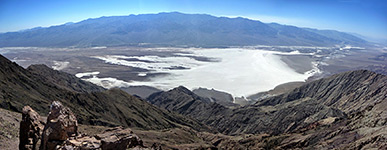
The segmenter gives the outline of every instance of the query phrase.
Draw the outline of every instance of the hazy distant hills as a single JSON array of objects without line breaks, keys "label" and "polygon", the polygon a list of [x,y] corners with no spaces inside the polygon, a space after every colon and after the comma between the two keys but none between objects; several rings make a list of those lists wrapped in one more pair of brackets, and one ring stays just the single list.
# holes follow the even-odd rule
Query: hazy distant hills
[{"label": "hazy distant hills", "polygon": [[236,18],[216,17],[204,14],[186,14],[175,12],[171,13],[148,14],[138,15],[120,16],[104,17],[93,19],[89,19],[76,23],[67,24],[45,28],[37,28],[15,32],[11,32],[0,34],[0,47],[17,46],[32,46],[43,47],[47,46],[58,47],[76,46],[78,47],[101,46],[125,46],[132,45],[136,46],[140,45],[163,46],[196,46],[209,47],[232,46],[259,45],[257,44],[270,45],[293,45],[316,46],[330,46],[340,44],[363,45],[366,41],[350,34],[336,31],[311,29],[282,25],[273,23],[267,24],[257,21],[244,18]]}]

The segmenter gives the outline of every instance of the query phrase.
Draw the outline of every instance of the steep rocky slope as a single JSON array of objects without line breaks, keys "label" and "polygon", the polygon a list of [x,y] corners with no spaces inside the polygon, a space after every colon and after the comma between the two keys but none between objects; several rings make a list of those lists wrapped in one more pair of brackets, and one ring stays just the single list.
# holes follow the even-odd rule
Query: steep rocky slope
[{"label": "steep rocky slope", "polygon": [[186,125],[198,129],[208,129],[199,123],[186,117],[160,109],[119,89],[103,90],[95,85],[83,81],[67,74],[58,72],[42,66],[32,66],[27,70],[8,60],[4,57],[0,55],[0,107],[14,111],[21,112],[23,105],[29,105],[39,113],[47,112],[49,104],[55,100],[60,101],[72,109],[78,116],[77,118],[79,122],[85,124],[114,126],[119,125],[130,127],[134,127],[146,129],[162,129]]},{"label": "steep rocky slope", "polygon": [[295,131],[308,126],[313,123],[329,118],[334,121],[348,118],[348,116],[356,112],[361,112],[366,108],[386,100],[387,91],[386,86],[387,76],[364,70],[343,73],[327,78],[319,80],[306,84],[287,93],[260,101],[256,104],[234,109],[229,109],[215,103],[207,102],[202,101],[199,97],[186,89],[181,87],[165,92],[154,94],[147,99],[152,103],[166,109],[194,117],[200,121],[216,128],[221,132],[227,134],[251,133],[255,134],[260,133],[278,134]]},{"label": "steep rocky slope", "polygon": [[256,104],[260,106],[264,106],[275,105],[292,101],[305,98],[309,98],[317,100],[321,104],[339,109],[347,113],[350,113],[356,111],[360,111],[369,106],[382,101],[386,100],[387,90],[387,79],[386,75],[378,74],[370,71],[364,70],[360,70],[356,71],[352,71],[334,75],[328,78],[323,79],[306,84],[288,93],[278,96],[266,99]]}]

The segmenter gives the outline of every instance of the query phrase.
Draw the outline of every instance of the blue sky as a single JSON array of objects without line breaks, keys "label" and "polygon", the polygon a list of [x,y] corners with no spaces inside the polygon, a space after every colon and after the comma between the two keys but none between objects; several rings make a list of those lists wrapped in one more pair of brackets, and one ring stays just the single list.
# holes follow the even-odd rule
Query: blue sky
[{"label": "blue sky", "polygon": [[108,0],[24,0],[0,0],[0,32],[5,32],[16,31],[40,26],[44,27],[62,24],[68,22],[77,22],[89,18],[95,18],[103,16],[111,16],[178,11],[184,13],[199,13],[219,16],[234,17],[239,16],[261,21],[266,22],[274,22],[302,27],[308,27],[322,29],[332,29],[347,32],[352,32],[376,38],[382,38],[387,39],[387,0]]}]

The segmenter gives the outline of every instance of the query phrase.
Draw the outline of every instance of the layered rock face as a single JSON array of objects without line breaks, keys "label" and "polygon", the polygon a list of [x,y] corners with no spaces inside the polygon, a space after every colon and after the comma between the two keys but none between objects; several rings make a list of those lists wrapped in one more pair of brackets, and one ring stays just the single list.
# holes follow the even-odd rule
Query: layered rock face
[{"label": "layered rock face", "polygon": [[44,123],[38,113],[36,113],[30,106],[25,106],[23,110],[23,118],[20,124],[20,138],[19,149],[24,150],[37,150],[40,144],[40,150],[81,150],[85,149],[118,150],[122,150],[135,147],[140,149],[144,147],[141,139],[137,136],[129,129],[125,129],[121,127],[106,130],[105,132],[92,136],[83,134],[83,135],[78,134],[78,124],[75,116],[70,109],[64,106],[59,101],[54,101],[51,105],[49,114],[47,118],[47,123]]},{"label": "layered rock face", "polygon": [[19,131],[20,137],[19,150],[36,150],[38,147],[40,140],[44,125],[44,123],[41,118],[39,114],[30,107],[26,105],[23,109],[22,114],[22,119],[20,123],[20,133]]}]

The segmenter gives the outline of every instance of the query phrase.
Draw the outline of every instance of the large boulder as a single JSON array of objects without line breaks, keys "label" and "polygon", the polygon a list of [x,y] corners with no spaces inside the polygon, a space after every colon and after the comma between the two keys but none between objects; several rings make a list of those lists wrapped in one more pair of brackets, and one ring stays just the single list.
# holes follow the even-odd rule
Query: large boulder
[{"label": "large boulder", "polygon": [[121,127],[115,127],[117,128],[110,129],[101,134],[98,134],[94,137],[101,140],[101,146],[102,150],[124,150],[128,148],[140,147],[144,147],[143,144],[142,140],[137,136],[129,129],[124,129]]},{"label": "large boulder", "polygon": [[20,134],[19,143],[19,149],[22,150],[37,150],[39,146],[40,138],[41,133],[42,133],[44,126],[44,122],[41,118],[40,115],[29,106],[25,106],[22,111],[22,119],[20,123],[20,129],[19,136]]},{"label": "large boulder", "polygon": [[40,149],[43,150],[52,150],[56,149],[57,146],[60,145],[70,137],[73,137],[77,135],[77,121],[75,116],[71,111],[70,109],[64,106],[59,102],[58,101],[54,101],[51,105],[49,114],[47,118],[47,122],[44,128],[42,136],[42,143]]}]

